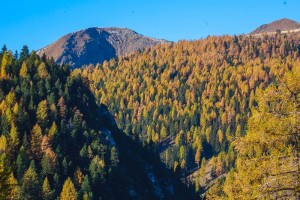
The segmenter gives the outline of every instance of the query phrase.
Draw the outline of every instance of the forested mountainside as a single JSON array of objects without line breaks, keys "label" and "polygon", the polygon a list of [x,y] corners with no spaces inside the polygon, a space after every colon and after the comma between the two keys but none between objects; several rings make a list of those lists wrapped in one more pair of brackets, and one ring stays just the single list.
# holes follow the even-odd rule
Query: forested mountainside
[{"label": "forested mountainside", "polygon": [[299,171],[300,163],[299,159],[300,157],[299,151],[300,147],[300,90],[300,69],[299,65],[295,65],[291,70],[287,70],[283,78],[280,78],[278,84],[273,84],[266,89],[263,93],[258,95],[258,106],[252,110],[252,116],[249,118],[246,136],[242,138],[238,138],[234,144],[238,153],[236,163],[236,167],[231,170],[227,177],[222,190],[218,182],[208,193],[208,199],[267,199],[299,199],[300,193],[300,175]]},{"label": "forested mountainside", "polygon": [[1,65],[0,72],[0,120],[1,124],[0,139],[0,199],[97,199],[194,199],[193,191],[186,188],[171,170],[167,169],[156,154],[147,147],[143,147],[128,137],[117,128],[113,117],[108,111],[105,105],[97,105],[93,95],[88,88],[87,81],[74,73],[70,72],[69,66],[58,66],[53,60],[49,60],[44,56],[40,57],[35,52],[29,53],[25,45],[19,56],[13,54],[4,47],[0,54]]},{"label": "forested mountainside", "polygon": [[80,67],[85,64],[94,64],[102,62],[105,60],[109,60],[118,56],[122,56],[129,53],[141,50],[147,47],[162,43],[166,43],[168,41],[147,37],[139,34],[132,30],[124,28],[99,28],[93,27],[68,34],[59,39],[53,43],[39,50],[37,53],[41,56],[45,53],[49,58],[53,57],[55,61],[59,64],[68,64],[72,67]]},{"label": "forested mountainside", "polygon": [[[264,136],[262,129],[267,134],[278,127],[283,131],[286,126],[280,123],[281,118],[276,115],[272,117],[267,108],[261,108],[261,98],[264,90],[269,86],[281,84],[285,73],[300,67],[300,35],[295,33],[291,34],[278,34],[272,35],[266,35],[260,38],[245,35],[235,36],[212,36],[202,40],[190,41],[180,41],[174,44],[164,44],[155,46],[136,53],[94,66],[90,65],[82,69],[76,69],[73,73],[81,73],[81,77],[89,79],[90,89],[94,92],[97,102],[106,104],[115,117],[118,125],[128,135],[138,138],[144,144],[154,144],[156,151],[160,153],[162,160],[174,171],[181,174],[185,179],[185,183],[195,182],[195,189],[201,193],[207,189],[207,185],[213,186],[209,192],[208,198],[235,198],[227,187],[224,194],[222,187],[226,175],[231,170],[228,181],[238,180],[234,175],[239,172],[243,174],[243,169],[250,165],[243,165],[243,159],[250,160],[262,156],[280,155],[282,149],[290,153],[295,152],[295,139],[291,143],[287,135],[277,144],[279,138],[270,138]],[[254,198],[252,192],[256,194],[260,187],[255,181],[269,185],[265,178],[275,175],[271,173],[265,176],[260,176],[244,185],[246,187],[250,184],[256,184],[255,190],[251,191],[250,187],[244,191],[237,188],[237,192],[243,191],[247,198]],[[256,147],[255,140],[263,139],[267,143],[269,138],[271,143]],[[279,158],[278,166],[288,166],[288,159]],[[299,162],[299,156],[292,158],[291,168],[295,169],[295,163]],[[263,116],[267,114],[265,123],[257,121],[257,115]],[[296,105],[299,100],[297,81],[293,83],[296,91]],[[215,178],[219,177],[215,183],[208,183],[208,175]],[[262,164],[266,174],[268,160]],[[245,177],[251,177],[251,171],[246,171]],[[264,103],[271,107],[274,99],[269,99],[270,103]],[[276,190],[270,191],[265,193],[272,196]],[[267,150],[279,144],[277,150]],[[240,187],[247,182],[239,181]],[[245,138],[237,142],[246,135],[247,129],[249,133]],[[273,93],[279,92],[281,85]],[[268,121],[276,123],[268,126]],[[267,198],[265,195],[255,197]],[[188,176],[191,172],[195,176]],[[194,177],[191,181],[187,177]],[[253,142],[252,147],[248,140]],[[285,195],[291,194],[288,190]],[[259,111],[264,109],[264,114]],[[247,122],[251,115],[254,116]],[[255,127],[262,124],[261,128]],[[255,164],[249,170],[255,168]]]}]

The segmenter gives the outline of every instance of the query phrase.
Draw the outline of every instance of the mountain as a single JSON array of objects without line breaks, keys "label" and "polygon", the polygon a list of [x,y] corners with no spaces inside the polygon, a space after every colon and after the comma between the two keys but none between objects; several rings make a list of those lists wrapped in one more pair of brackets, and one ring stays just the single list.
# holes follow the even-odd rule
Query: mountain
[{"label": "mountain", "polygon": [[55,42],[37,51],[37,55],[41,55],[45,53],[48,57],[53,57],[55,61],[59,64],[70,64],[73,68],[80,67],[86,64],[93,64],[100,63],[106,60],[120,56],[151,46],[158,44],[168,42],[165,40],[161,40],[143,36],[144,35],[139,34],[132,30],[125,28],[99,28],[93,27],[68,34],[62,37]]},{"label": "mountain", "polygon": [[299,32],[300,30],[300,23],[297,22],[286,18],[285,18],[278,20],[271,23],[262,25],[250,33],[251,35],[268,34],[272,34],[277,33],[275,32],[279,30],[283,33],[292,32]]},{"label": "mountain", "polygon": [[30,54],[26,45],[18,56],[2,47],[0,56],[0,199],[103,199],[194,199],[196,195],[208,199],[299,199],[299,158],[298,153],[300,137],[299,127],[300,115],[300,99],[300,32],[285,35],[274,34],[251,37],[247,35],[210,37],[200,40],[161,44],[120,57],[112,61],[70,70],[69,65],[59,65],[44,56],[38,56],[34,51]]}]

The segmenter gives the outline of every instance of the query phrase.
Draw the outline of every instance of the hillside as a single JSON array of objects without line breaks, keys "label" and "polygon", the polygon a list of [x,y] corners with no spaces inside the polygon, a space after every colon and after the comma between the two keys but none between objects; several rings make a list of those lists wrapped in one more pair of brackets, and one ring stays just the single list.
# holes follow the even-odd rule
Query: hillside
[{"label": "hillside", "polygon": [[282,18],[284,19],[277,20],[271,23],[262,25],[250,33],[252,35],[271,34],[273,34],[277,32],[277,31],[281,31],[282,33],[293,32],[299,32],[300,30],[300,23],[297,22],[286,18]]},{"label": "hillside", "polygon": [[0,138],[0,199],[58,199],[111,199],[194,199],[193,191],[186,188],[172,171],[167,169],[150,147],[144,147],[120,131],[105,105],[97,105],[93,95],[88,88],[87,81],[74,72],[70,72],[69,66],[56,64],[51,60],[39,56],[33,52],[29,55],[28,48],[24,46],[19,58],[14,58],[11,52],[4,49],[0,54],[1,65],[0,70],[0,121],[1,125]]},{"label": "hillside", "polygon": [[[300,125],[300,34],[297,30],[298,23],[286,18],[260,27],[255,34],[232,36],[212,36],[199,40],[170,43],[148,38],[149,46],[139,50],[127,50],[143,44],[144,37],[128,29],[105,28],[90,28],[65,36],[49,49],[63,55],[60,60],[49,59],[42,51],[29,53],[28,47],[24,46],[20,53],[13,54],[3,46],[0,57],[0,199],[59,199],[63,200],[90,199],[210,199],[296,199],[300,196],[299,171]],[[104,49],[100,57],[95,49]],[[93,60],[94,64],[79,64]],[[63,64],[68,58],[71,65]]]},{"label": "hillside", "polygon": [[[127,134],[137,138],[144,144],[155,144],[155,148],[161,154],[161,158],[169,168],[181,174],[183,181],[188,184],[194,181],[188,178],[196,176],[195,189],[201,193],[206,189],[206,185],[199,182],[206,176],[216,178],[222,176],[235,167],[237,152],[233,144],[238,139],[246,135],[248,127],[248,120],[259,103],[258,95],[270,85],[279,83],[284,74],[291,69],[299,67],[300,46],[298,33],[285,34],[276,34],[264,37],[251,37],[247,35],[233,36],[215,36],[195,41],[181,41],[175,44],[161,44],[130,55],[82,69],[74,70],[89,80],[90,88],[95,95],[97,102],[107,104],[109,109],[114,115],[119,126]],[[212,170],[205,170],[208,166]],[[208,159],[210,166],[206,165]],[[192,172],[194,176],[189,176]]]},{"label": "hillside", "polygon": [[75,68],[84,65],[100,63],[106,60],[120,56],[151,46],[162,43],[166,43],[168,41],[146,37],[133,31],[129,29],[123,28],[97,28],[95,27],[82,30],[68,34],[59,39],[55,42],[37,51],[37,54],[41,56],[45,53],[49,58],[53,57],[55,61],[59,64],[68,64]]}]

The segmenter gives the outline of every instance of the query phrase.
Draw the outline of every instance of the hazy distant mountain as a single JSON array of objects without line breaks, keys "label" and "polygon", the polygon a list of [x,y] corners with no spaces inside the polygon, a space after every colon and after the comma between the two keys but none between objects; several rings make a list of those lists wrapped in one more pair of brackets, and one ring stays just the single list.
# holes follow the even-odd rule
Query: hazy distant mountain
[{"label": "hazy distant mountain", "polygon": [[297,22],[286,18],[285,18],[278,20],[268,24],[265,24],[259,27],[249,34],[252,34],[250,35],[267,34],[272,34],[279,30],[283,33],[292,32],[299,32],[300,30],[300,23]]},{"label": "hazy distant mountain", "polygon": [[165,40],[161,40],[144,36],[135,32],[135,31],[125,28],[99,28],[93,27],[68,34],[64,36],[55,42],[51,44],[44,48],[40,49],[37,53],[41,56],[44,52],[48,57],[53,57],[57,63],[61,64],[63,63],[67,63],[74,67],[79,67],[85,64],[93,64],[101,62],[108,60],[115,57],[124,55],[128,53],[132,52],[151,46],[161,43],[168,42]]}]

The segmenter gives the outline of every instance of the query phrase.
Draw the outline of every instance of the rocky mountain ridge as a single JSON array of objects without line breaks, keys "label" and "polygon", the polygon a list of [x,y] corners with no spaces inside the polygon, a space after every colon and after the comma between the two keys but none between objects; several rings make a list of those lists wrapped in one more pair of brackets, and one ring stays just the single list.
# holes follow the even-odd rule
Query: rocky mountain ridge
[{"label": "rocky mountain ridge", "polygon": [[277,20],[268,24],[265,24],[260,26],[249,34],[251,35],[255,35],[270,34],[274,34],[278,31],[282,32],[280,33],[298,32],[300,31],[300,23],[296,22],[296,21],[285,18],[279,20]]},{"label": "rocky mountain ridge", "polygon": [[37,54],[42,55],[45,53],[48,57],[53,57],[55,61],[59,64],[68,64],[74,68],[80,67],[84,65],[100,63],[107,60],[133,52],[158,44],[167,42],[169,41],[147,37],[140,34],[132,30],[125,28],[103,28],[93,27],[74,32],[66,35],[62,37],[55,42],[37,51]]}]

